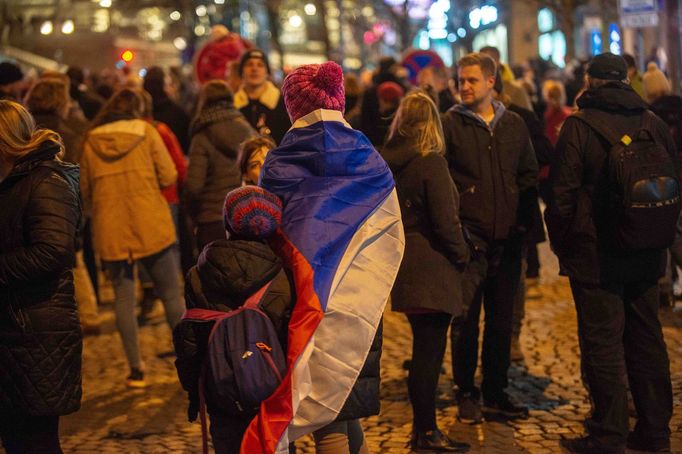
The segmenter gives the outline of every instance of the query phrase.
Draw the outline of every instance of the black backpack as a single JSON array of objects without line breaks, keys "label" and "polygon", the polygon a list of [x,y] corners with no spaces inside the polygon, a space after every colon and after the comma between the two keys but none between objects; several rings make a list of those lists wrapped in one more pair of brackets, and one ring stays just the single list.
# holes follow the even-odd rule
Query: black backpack
[{"label": "black backpack", "polygon": [[669,247],[673,242],[681,204],[679,179],[673,158],[664,146],[657,142],[652,132],[655,127],[656,116],[648,110],[643,113],[640,127],[632,134],[618,134],[598,112],[582,110],[572,115],[587,124],[611,145],[608,153],[607,170],[608,186],[610,194],[604,224],[607,229],[605,237],[609,243],[617,249],[632,250],[659,249]]}]

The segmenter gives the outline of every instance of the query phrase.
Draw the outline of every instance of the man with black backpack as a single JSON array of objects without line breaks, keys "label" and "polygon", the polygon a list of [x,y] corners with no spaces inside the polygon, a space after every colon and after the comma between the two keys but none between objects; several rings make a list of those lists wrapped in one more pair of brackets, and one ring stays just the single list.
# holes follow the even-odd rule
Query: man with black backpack
[{"label": "man with black backpack", "polygon": [[[672,412],[672,393],[668,357],[657,312],[659,302],[657,281],[665,266],[665,250],[672,242],[680,207],[679,180],[675,148],[665,123],[647,110],[647,106],[627,83],[627,65],[620,56],[607,53],[594,57],[588,69],[586,92],[577,101],[580,110],[565,121],[556,148],[556,160],[551,171],[551,198],[545,215],[553,249],[559,258],[562,274],[568,275],[576,306],[583,375],[593,404],[592,413],[585,423],[588,436],[565,441],[563,445],[573,452],[588,453],[624,453],[626,448],[658,452],[670,452],[669,423]],[[627,386],[629,382],[637,413],[637,425],[628,435]]]}]

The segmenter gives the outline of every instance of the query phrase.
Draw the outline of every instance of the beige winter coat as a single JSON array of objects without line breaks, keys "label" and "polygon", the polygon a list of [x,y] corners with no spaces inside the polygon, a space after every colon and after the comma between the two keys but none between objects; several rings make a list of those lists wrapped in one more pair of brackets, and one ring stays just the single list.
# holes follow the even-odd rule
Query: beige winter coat
[{"label": "beige winter coat", "polygon": [[100,126],[89,132],[85,142],[81,165],[81,191],[85,212],[91,215],[95,249],[104,261],[134,260],[151,255],[161,251],[175,242],[175,230],[168,205],[159,189],[176,183],[177,171],[161,138],[153,126],[142,120],[119,120]]}]

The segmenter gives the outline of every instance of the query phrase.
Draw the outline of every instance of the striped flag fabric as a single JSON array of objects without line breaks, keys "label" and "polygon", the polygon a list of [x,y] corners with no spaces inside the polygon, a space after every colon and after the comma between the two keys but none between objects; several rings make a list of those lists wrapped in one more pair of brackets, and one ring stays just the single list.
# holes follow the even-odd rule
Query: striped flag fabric
[{"label": "striped flag fabric", "polygon": [[241,454],[287,454],[289,443],[334,421],[341,410],[365,362],[402,259],[405,241],[393,177],[387,165],[363,134],[352,129],[339,111],[319,109],[296,121],[279,146],[268,154],[261,175],[261,186],[279,196],[284,204],[282,223],[273,245],[292,271],[297,297],[288,330],[287,373],[275,393],[261,404],[260,411],[245,433],[241,447]]}]

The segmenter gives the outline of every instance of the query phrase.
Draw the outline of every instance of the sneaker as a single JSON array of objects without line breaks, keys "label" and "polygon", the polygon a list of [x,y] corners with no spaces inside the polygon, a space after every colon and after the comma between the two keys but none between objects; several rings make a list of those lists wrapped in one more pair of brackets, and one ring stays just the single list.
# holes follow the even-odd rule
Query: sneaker
[{"label": "sneaker", "polygon": [[518,362],[524,360],[524,355],[521,348],[519,338],[517,337],[512,337],[510,356],[511,361]]},{"label": "sneaker", "polygon": [[560,442],[560,446],[572,453],[581,454],[625,454],[625,447],[615,447],[611,448],[603,446],[587,435],[586,437],[571,439],[562,439]]},{"label": "sneaker", "polygon": [[470,450],[470,445],[466,443],[453,440],[448,437],[438,429],[430,431],[413,433],[410,444],[412,452],[466,452]]},{"label": "sneaker", "polygon": [[126,378],[126,385],[131,388],[144,388],[147,386],[144,378],[144,374],[141,369],[133,368],[132,367],[130,375]]},{"label": "sneaker", "polygon": [[484,399],[483,410],[487,413],[509,419],[526,419],[529,415],[529,411],[527,407],[515,404],[505,392],[500,397],[494,400],[490,400]]},{"label": "sneaker", "polygon": [[467,424],[480,424],[483,420],[483,415],[481,410],[480,399],[474,393],[468,392],[458,392],[456,398],[458,409],[458,415],[457,417],[460,422]]},{"label": "sneaker", "polygon": [[661,441],[646,440],[646,438],[637,436],[634,432],[629,432],[627,439],[627,448],[634,451],[641,451],[659,453],[671,453],[670,443],[669,439]]}]

